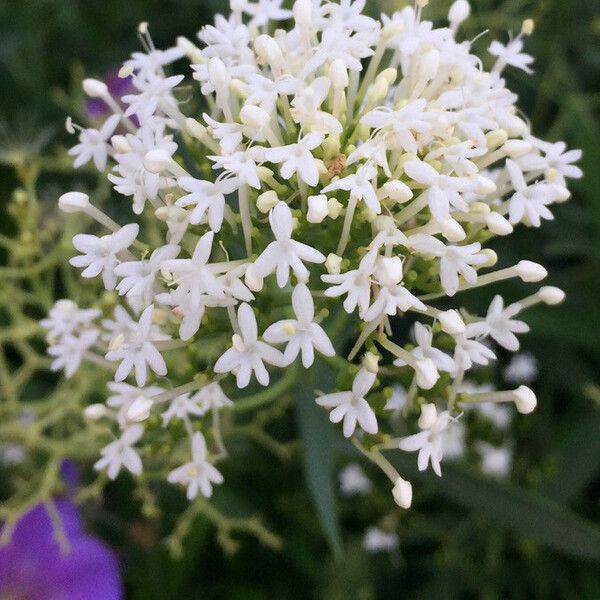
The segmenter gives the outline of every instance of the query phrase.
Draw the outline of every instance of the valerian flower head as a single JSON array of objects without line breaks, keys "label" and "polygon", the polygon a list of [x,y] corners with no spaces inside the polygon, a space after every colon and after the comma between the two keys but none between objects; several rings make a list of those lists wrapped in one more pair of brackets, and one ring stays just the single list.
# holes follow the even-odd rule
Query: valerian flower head
[{"label": "valerian flower head", "polygon": [[[510,66],[530,73],[533,58],[523,51],[534,22],[525,21],[521,32],[505,45],[494,40],[481,60],[459,31],[471,8],[466,0],[453,2],[445,28],[424,19],[425,1],[377,19],[363,14],[364,0],[297,0],[289,7],[279,0],[231,0],[231,13],[200,29],[196,43],[181,37],[173,48],[156,49],[145,24],[139,27],[144,49],[125,61],[121,74],[131,80],[122,97],[97,80],[84,81],[86,94],[102,99],[110,113],[101,129],[79,128],[79,141],[70,152],[77,167],[91,160],[123,198],[119,210],[104,210],[81,192],[63,195],[59,205],[67,213],[79,212],[96,221],[95,235],[80,232],[72,241],[79,254],[70,260],[85,278],[100,277],[106,290],[118,289],[83,309],[70,300],[58,301],[41,324],[47,331],[53,367],[73,376],[83,360],[107,371],[106,406],[92,404],[85,415],[108,420],[118,434],[96,466],[115,478],[122,465],[137,476],[143,469],[140,455],[165,460],[169,481],[187,486],[188,497],[207,496],[224,478],[212,463],[227,457],[222,427],[235,436],[235,415],[268,402],[281,402],[302,386],[356,444],[391,479],[393,500],[404,509],[412,504],[412,487],[377,449],[383,445],[418,452],[418,467],[440,473],[443,455],[460,457],[471,442],[468,419],[456,422],[461,410],[481,405],[479,414],[505,433],[510,423],[509,402],[525,415],[538,403],[534,391],[522,385],[515,390],[473,389],[466,385],[471,370],[496,360],[496,345],[514,353],[528,327],[520,314],[536,304],[556,305],[565,298],[560,289],[546,285],[522,299],[495,296],[485,316],[473,314],[460,292],[512,278],[534,285],[548,275],[543,266],[525,259],[500,269],[502,246],[486,247],[491,238],[510,235],[515,227],[538,227],[553,217],[552,206],[569,198],[568,179],[581,177],[580,151],[535,137],[503,75]],[[479,445],[485,472],[506,472],[511,458]],[[531,369],[511,365],[505,376],[516,383],[532,381]],[[335,370],[336,387],[305,373],[305,369]],[[394,432],[418,420],[421,432],[389,443]],[[162,432],[142,437],[145,421],[162,424]],[[191,62],[191,77],[176,71],[183,59]],[[153,452],[163,440],[174,449],[169,453]],[[127,215],[128,225],[117,224],[108,214]],[[133,444],[154,450],[138,454]]]}]

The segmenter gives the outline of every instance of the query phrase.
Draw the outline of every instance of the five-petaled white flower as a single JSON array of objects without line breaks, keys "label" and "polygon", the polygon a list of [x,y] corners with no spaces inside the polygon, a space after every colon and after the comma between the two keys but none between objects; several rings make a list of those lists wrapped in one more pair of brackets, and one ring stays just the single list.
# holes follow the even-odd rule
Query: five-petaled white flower
[{"label": "five-petaled white flower", "polygon": [[275,163],[282,163],[280,169],[280,173],[283,178],[289,180],[293,174],[297,174],[298,178],[307,184],[314,187],[318,184],[319,174],[316,160],[311,152],[313,150],[322,144],[324,136],[318,133],[308,133],[296,143],[281,147],[269,148],[264,151],[264,156],[267,161]]},{"label": "five-petaled white flower", "polygon": [[107,469],[108,476],[111,480],[115,479],[122,467],[124,467],[134,475],[141,475],[143,467],[141,459],[138,453],[132,446],[139,441],[144,432],[144,427],[140,424],[134,424],[127,428],[122,434],[120,438],[109,444],[101,450],[101,457],[94,465],[94,470],[100,470]]},{"label": "five-petaled white flower", "polygon": [[113,115],[108,117],[100,129],[88,128],[81,131],[79,137],[79,143],[68,151],[68,155],[77,157],[72,165],[77,169],[92,159],[97,170],[103,173],[106,168],[107,159],[110,149],[108,142],[115,130],[120,120],[120,115]]},{"label": "five-petaled white flower", "polygon": [[92,278],[102,273],[103,282],[106,289],[110,290],[115,287],[117,278],[114,272],[115,267],[119,264],[118,254],[128,249],[136,239],[139,231],[139,224],[133,223],[124,226],[114,233],[100,237],[89,234],[77,234],[73,239],[73,245],[81,254],[70,259],[70,264],[76,267],[85,267],[81,274],[84,278]]},{"label": "five-petaled white flower", "polygon": [[170,472],[167,479],[171,483],[177,483],[187,486],[187,497],[190,501],[195,498],[199,491],[205,497],[209,498],[212,494],[213,484],[221,484],[224,480],[222,475],[207,459],[207,455],[206,442],[204,436],[199,432],[194,432],[192,439],[192,460]]},{"label": "five-petaled white flower", "polygon": [[283,355],[277,350],[263,341],[258,340],[257,322],[252,308],[246,303],[241,303],[237,313],[237,318],[240,331],[232,336],[232,346],[217,361],[214,367],[216,373],[233,372],[236,376],[236,381],[239,388],[245,388],[249,383],[253,371],[260,384],[265,386],[269,384],[269,374],[263,362],[276,366],[283,366],[284,362]]},{"label": "five-petaled white flower", "polygon": [[273,324],[266,329],[262,337],[269,343],[274,344],[287,343],[284,353],[284,360],[286,364],[291,364],[301,351],[303,367],[308,368],[314,363],[314,349],[326,356],[335,356],[335,351],[329,338],[321,326],[314,321],[314,303],[309,289],[303,284],[297,284],[292,294],[292,305],[297,318],[281,320]]},{"label": "five-petaled white flower", "polygon": [[324,255],[312,247],[291,238],[293,226],[292,214],[286,202],[281,201],[269,212],[269,220],[271,228],[275,236],[275,241],[271,242],[254,263],[254,272],[260,277],[265,277],[276,271],[277,286],[284,287],[289,279],[289,273],[290,267],[300,282],[307,282],[310,273],[303,262],[318,263],[323,263],[326,259]]},{"label": "five-petaled white flower", "polygon": [[372,408],[364,397],[374,384],[376,375],[362,367],[354,379],[351,391],[337,392],[321,396],[316,399],[317,404],[331,410],[330,415],[330,422],[337,423],[343,420],[343,432],[345,437],[349,437],[353,434],[357,424],[367,433],[374,434],[378,431],[377,419]]},{"label": "five-petaled white flower", "polygon": [[164,359],[153,343],[157,342],[152,335],[153,331],[152,322],[154,305],[150,305],[143,311],[137,324],[128,331],[121,339],[115,338],[111,344],[114,348],[109,350],[106,355],[107,360],[112,361],[120,360],[121,362],[115,373],[115,381],[123,381],[134,369],[137,384],[141,387],[145,385],[147,378],[147,365],[159,376],[167,375],[167,369]]}]

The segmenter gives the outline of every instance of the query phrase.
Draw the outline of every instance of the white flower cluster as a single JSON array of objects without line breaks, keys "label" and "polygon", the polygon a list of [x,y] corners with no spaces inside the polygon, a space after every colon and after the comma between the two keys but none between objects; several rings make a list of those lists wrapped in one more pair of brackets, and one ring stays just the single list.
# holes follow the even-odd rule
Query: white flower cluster
[{"label": "white flower cluster", "polygon": [[[101,276],[104,287],[124,298],[111,319],[98,320],[99,314],[60,300],[43,324],[49,331],[54,367],[72,375],[83,358],[115,369],[106,406],[94,405],[87,410],[89,418],[112,418],[122,432],[96,465],[114,478],[122,466],[139,474],[143,465],[134,447],[142,438],[149,415],[161,409],[164,428],[175,419],[185,423],[190,461],[169,473],[168,480],[186,485],[190,499],[199,492],[207,496],[223,478],[212,463],[222,457],[217,412],[232,405],[220,387],[234,379],[240,390],[255,380],[262,386],[270,385],[269,367],[288,368],[299,358],[304,369],[312,367],[317,353],[327,358],[347,351],[328,331],[328,314],[348,312],[346,331],[357,328],[350,360],[363,353],[358,369],[346,362],[346,380],[350,388],[315,398],[359,445],[362,430],[377,439],[395,408],[373,400],[382,386],[404,381],[408,390],[403,416],[416,415],[421,432],[393,442],[392,447],[418,452],[418,467],[441,473],[442,433],[456,425],[460,407],[475,402],[512,402],[524,414],[536,406],[535,394],[523,385],[515,390],[467,393],[462,387],[466,371],[495,359],[494,344],[514,353],[527,326],[518,316],[536,303],[557,304],[564,298],[560,289],[547,286],[512,304],[496,295],[483,318],[460,307],[440,309],[434,301],[453,298],[459,292],[510,278],[539,283],[548,274],[542,266],[527,260],[494,271],[498,257],[483,245],[494,236],[508,236],[517,225],[538,227],[543,219],[552,219],[551,205],[569,199],[565,180],[582,174],[574,165],[582,153],[534,138],[502,76],[507,65],[529,72],[532,58],[522,52],[524,39],[534,28],[530,20],[507,45],[492,42],[489,72],[457,31],[471,10],[466,0],[457,0],[450,9],[448,27],[437,28],[421,17],[426,0],[377,20],[361,14],[366,0],[296,0],[291,11],[282,8],[282,0],[231,0],[231,14],[200,30],[197,44],[181,37],[170,50],[155,49],[145,23],[138,30],[145,50],[124,63],[120,75],[132,78],[137,93],[114,99],[104,83],[90,78],[83,83],[86,94],[103,100],[114,113],[99,129],[80,129],[79,142],[71,151],[77,167],[91,160],[130,202],[140,221],[120,226],[80,192],[69,192],[58,200],[64,212],[84,212],[105,230],[99,235],[80,234],[72,240],[79,254],[70,260],[84,278]],[[401,506],[410,506],[412,487],[379,455],[375,458],[394,482],[394,497]],[[414,341],[391,341],[394,319],[414,321]],[[191,63],[192,83],[170,72],[186,58]],[[206,344],[218,345],[218,352],[198,352]],[[190,84],[199,85],[199,99],[190,96]]]}]

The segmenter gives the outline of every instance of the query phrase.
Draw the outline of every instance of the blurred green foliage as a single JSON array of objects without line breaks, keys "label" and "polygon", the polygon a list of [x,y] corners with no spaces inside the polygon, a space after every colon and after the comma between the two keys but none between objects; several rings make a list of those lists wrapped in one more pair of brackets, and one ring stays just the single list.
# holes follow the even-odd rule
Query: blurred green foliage
[{"label": "blurred green foliage", "polygon": [[[340,443],[336,453],[305,455],[311,475],[305,484],[298,452],[276,458],[268,450],[250,442],[233,451],[225,474],[228,484],[216,494],[215,504],[227,512],[246,516],[259,513],[285,543],[278,553],[244,537],[231,557],[215,541],[214,528],[203,518],[191,519],[181,559],[175,561],[158,541],[171,530],[169,519],[161,523],[143,517],[126,479],[110,486],[104,506],[89,506],[90,522],[121,552],[129,597],[160,600],[170,598],[325,598],[329,599],[422,598],[600,598],[600,504],[600,360],[600,88],[600,8],[595,0],[475,0],[467,31],[469,39],[488,28],[491,32],[474,43],[481,54],[494,36],[506,40],[506,30],[517,31],[524,16],[536,19],[536,31],[526,47],[537,58],[534,77],[509,72],[509,85],[520,94],[520,107],[531,118],[535,134],[583,149],[585,178],[573,184],[574,200],[555,208],[555,221],[538,230],[521,230],[497,247],[502,263],[510,264],[523,257],[545,263],[551,274],[548,282],[566,289],[568,300],[562,307],[534,309],[526,316],[532,330],[522,345],[539,358],[538,411],[517,421],[516,465],[510,486],[484,479],[465,467],[447,465],[442,481],[425,475],[418,483],[414,509],[404,514],[393,508],[387,484],[374,472],[368,472],[381,485],[377,494],[338,503],[340,527],[335,522],[333,498],[320,497],[314,509],[308,488],[320,488],[323,464],[329,459],[343,465],[350,450]],[[83,73],[100,77],[136,48],[135,27],[140,20],[148,20],[157,46],[171,45],[178,34],[191,37],[215,10],[225,10],[225,2],[215,0],[4,0],[0,5],[0,162],[17,153],[53,153],[69,140],[61,127]],[[397,553],[368,555],[360,548],[364,528],[375,523],[399,533],[400,547]],[[18,181],[12,168],[0,167],[0,231],[11,234],[12,226],[4,210]],[[65,173],[43,177],[40,197],[49,211],[53,199],[73,182],[73,176]],[[292,409],[270,427],[275,438],[289,441],[298,434]],[[330,537],[340,535],[344,548],[332,555],[316,514],[323,518]],[[173,515],[186,509],[180,495],[166,491],[163,500]],[[471,308],[483,310],[492,292],[471,292],[466,301]],[[427,15],[443,18],[449,1],[431,0]],[[397,457],[402,471],[414,478],[414,457]],[[509,298],[518,297],[522,290],[513,282],[501,287]],[[299,429],[314,433],[317,425],[308,418]],[[382,6],[374,0],[367,0],[367,9],[375,14]],[[386,0],[382,8],[389,12],[402,4]]]}]

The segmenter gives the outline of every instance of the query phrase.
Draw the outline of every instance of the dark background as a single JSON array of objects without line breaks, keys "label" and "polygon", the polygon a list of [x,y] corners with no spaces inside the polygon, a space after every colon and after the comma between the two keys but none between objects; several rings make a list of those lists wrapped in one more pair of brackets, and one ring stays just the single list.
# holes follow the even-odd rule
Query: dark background
[{"label": "dark background", "polygon": [[[600,6],[591,0],[476,1],[466,31],[470,39],[486,28],[491,32],[475,45],[481,55],[494,36],[506,41],[506,30],[518,31],[523,18],[534,17],[537,31],[527,42],[527,50],[537,58],[532,78],[514,70],[508,73],[509,85],[520,94],[520,107],[531,118],[535,135],[583,149],[584,180],[572,182],[573,200],[553,209],[556,219],[537,230],[521,229],[495,246],[504,265],[522,258],[543,262],[551,273],[547,283],[563,287],[568,300],[559,307],[534,309],[526,314],[532,331],[523,338],[523,349],[537,356],[541,372],[535,388],[540,402],[536,414],[516,420],[515,466],[510,484],[486,480],[467,466],[448,466],[441,481],[426,477],[416,485],[415,509],[403,515],[392,509],[388,486],[375,472],[368,471],[382,489],[368,498],[338,503],[344,551],[334,560],[304,484],[299,460],[274,465],[272,457],[250,445],[236,449],[227,471],[228,490],[220,490],[216,500],[224,507],[244,506],[259,513],[286,543],[277,554],[245,536],[233,558],[225,557],[211,527],[201,519],[195,522],[180,561],[173,561],[158,540],[171,523],[153,524],[139,515],[126,481],[109,488],[106,508],[92,513],[92,524],[121,553],[130,598],[365,598],[600,598],[600,478],[600,372],[600,86]],[[216,10],[227,11],[223,2],[198,0],[102,0],[4,0],[0,2],[0,162],[16,150],[54,154],[70,143],[62,125],[66,114],[75,114],[83,101],[78,83],[84,75],[101,77],[138,47],[135,32],[138,21],[147,20],[157,48],[172,45],[179,34],[192,38]],[[395,530],[400,538],[400,550],[393,554],[365,555],[360,546],[365,527],[377,523]],[[2,212],[17,181],[9,165],[0,168],[0,231],[10,233],[11,225]],[[67,189],[72,176],[59,174],[41,182],[49,189]],[[483,310],[492,293],[478,291],[465,299],[469,306]],[[294,438],[293,410],[272,433]],[[449,3],[433,0],[425,15],[442,17]],[[518,299],[527,288],[508,283],[500,291]],[[164,499],[174,513],[184,508],[178,497]],[[368,0],[367,9],[376,14],[381,4]],[[401,6],[387,1],[382,9],[388,11]],[[345,463],[343,448],[337,459]]]}]

